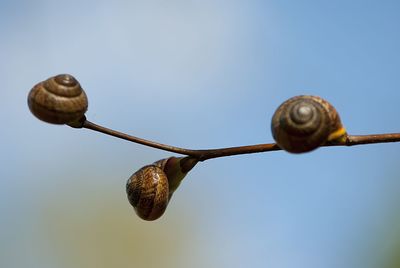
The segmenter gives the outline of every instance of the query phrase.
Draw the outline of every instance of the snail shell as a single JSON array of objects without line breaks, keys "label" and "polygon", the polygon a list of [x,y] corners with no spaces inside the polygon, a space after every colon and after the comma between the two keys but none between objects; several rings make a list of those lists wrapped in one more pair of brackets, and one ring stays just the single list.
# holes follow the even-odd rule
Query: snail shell
[{"label": "snail shell", "polygon": [[162,216],[173,194],[189,171],[198,163],[198,160],[190,157],[183,157],[179,158],[175,157],[169,157],[155,162],[151,165],[144,166],[132,175],[128,180],[126,186],[126,190],[129,202],[133,206],[136,213],[142,219],[151,221],[157,219]]},{"label": "snail shell", "polygon": [[346,137],[346,131],[342,124],[339,116],[335,108],[328,101],[316,96],[311,96],[304,95],[291,98],[280,105],[273,116],[271,126],[273,136],[278,146],[287,151],[293,153],[299,153],[311,151],[317,148],[328,141],[334,142],[342,139]]},{"label": "snail shell", "polygon": [[32,113],[39,119],[49,123],[58,124],[67,124],[81,119],[87,110],[88,106],[88,100],[86,95],[79,83],[74,77],[68,74],[60,74],[39,83],[32,88],[28,96],[28,105]]},{"label": "snail shell", "polygon": [[169,189],[167,176],[161,168],[155,165],[149,165],[143,167],[136,172],[128,179],[126,187],[129,202],[133,207],[138,216],[143,219],[149,221],[157,219],[162,216],[166,209],[169,201]]}]

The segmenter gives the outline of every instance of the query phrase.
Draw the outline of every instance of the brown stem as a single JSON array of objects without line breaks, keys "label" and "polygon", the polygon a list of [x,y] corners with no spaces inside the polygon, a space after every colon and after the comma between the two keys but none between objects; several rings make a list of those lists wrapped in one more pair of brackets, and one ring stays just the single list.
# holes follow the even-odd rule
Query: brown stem
[{"label": "brown stem", "polygon": [[199,155],[197,150],[193,150],[181,148],[163,144],[148,140],[133,136],[104,127],[93,123],[87,120],[86,119],[83,123],[82,127],[109,135],[126,140],[136,143],[155,148],[184,155],[192,156],[197,158]]},{"label": "brown stem", "polygon": [[[181,148],[155,142],[136,137],[100,126],[89,121],[85,120],[82,124],[81,127],[89,129],[109,135],[151,147],[188,156],[195,158],[199,161],[203,161],[214,158],[237,155],[244,154],[248,154],[272,151],[282,150],[276,143],[266,144],[262,144],[225,148],[213,149],[197,150]],[[334,143],[328,143],[322,146],[350,146],[375,143],[396,142],[400,142],[400,133],[393,133],[389,134],[361,135],[348,135],[346,140]]]},{"label": "brown stem", "polygon": [[398,142],[400,141],[400,133],[387,133],[389,134],[384,134],[364,135],[356,135],[358,136],[353,135],[349,135],[347,139],[346,144],[348,146],[358,145],[376,143]]}]

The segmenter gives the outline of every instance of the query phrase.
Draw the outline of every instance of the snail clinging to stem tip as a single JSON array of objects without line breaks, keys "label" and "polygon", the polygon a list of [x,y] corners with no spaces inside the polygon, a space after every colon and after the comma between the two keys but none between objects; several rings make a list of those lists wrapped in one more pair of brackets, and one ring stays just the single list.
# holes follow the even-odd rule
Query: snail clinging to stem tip
[{"label": "snail clinging to stem tip", "polygon": [[28,105],[32,113],[38,118],[43,121],[54,124],[69,124],[73,126],[79,121],[83,120],[85,112],[87,111],[88,105],[88,100],[86,95],[79,82],[72,76],[68,74],[60,74],[39,83],[34,86],[29,93],[28,98]]}]

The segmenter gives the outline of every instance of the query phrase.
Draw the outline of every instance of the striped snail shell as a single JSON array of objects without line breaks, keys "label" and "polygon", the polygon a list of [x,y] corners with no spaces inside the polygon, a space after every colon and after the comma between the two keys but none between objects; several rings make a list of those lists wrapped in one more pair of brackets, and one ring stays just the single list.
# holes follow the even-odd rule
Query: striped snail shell
[{"label": "striped snail shell", "polygon": [[162,216],[166,209],[169,201],[168,197],[169,195],[168,179],[164,171],[159,167],[155,165],[149,165],[143,167],[136,172],[128,179],[126,187],[129,202],[133,207],[138,216],[143,219],[151,221],[157,219]]},{"label": "striped snail shell", "polygon": [[61,74],[50,78],[35,85],[31,90],[28,96],[28,105],[32,113],[39,119],[49,123],[58,124],[68,124],[79,120],[84,117],[84,115],[88,107],[88,100],[86,95],[79,83],[74,77],[68,74]]},{"label": "striped snail shell", "polygon": [[302,95],[291,98],[280,105],[273,116],[271,126],[273,136],[278,146],[287,151],[293,153],[300,153],[312,151],[327,142],[333,142],[345,139],[346,135],[346,131],[342,124],[339,116],[335,108],[327,101],[317,96]]},{"label": "striped snail shell", "polygon": [[137,215],[142,219],[150,221],[155,220],[162,216],[165,211],[170,200],[173,194],[178,187],[180,183],[186,175],[196,164],[198,160],[188,157],[183,157],[179,158],[173,157],[169,157],[155,162],[155,163],[143,167],[133,174],[128,180],[126,186],[126,190],[129,202],[133,207]]}]

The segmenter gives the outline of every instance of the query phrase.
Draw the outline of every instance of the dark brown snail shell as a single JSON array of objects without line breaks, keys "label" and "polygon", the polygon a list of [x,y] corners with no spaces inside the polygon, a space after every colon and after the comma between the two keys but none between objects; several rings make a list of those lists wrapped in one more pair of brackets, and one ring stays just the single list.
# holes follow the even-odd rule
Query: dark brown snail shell
[{"label": "dark brown snail shell", "polygon": [[49,123],[58,124],[66,124],[80,120],[84,115],[88,107],[88,100],[86,95],[79,83],[74,77],[68,74],[62,74],[50,78],[35,85],[31,90],[28,96],[28,105],[32,113],[39,119]]},{"label": "dark brown snail shell", "polygon": [[287,151],[293,153],[300,153],[312,151],[328,141],[334,141],[342,138],[346,136],[346,132],[342,124],[339,116],[335,108],[328,101],[316,96],[311,96],[303,95],[291,98],[279,106],[272,118],[271,128],[273,136],[278,146]]}]

